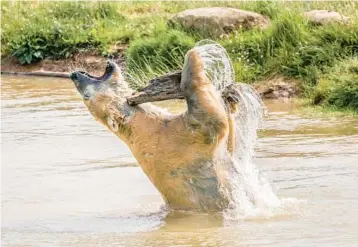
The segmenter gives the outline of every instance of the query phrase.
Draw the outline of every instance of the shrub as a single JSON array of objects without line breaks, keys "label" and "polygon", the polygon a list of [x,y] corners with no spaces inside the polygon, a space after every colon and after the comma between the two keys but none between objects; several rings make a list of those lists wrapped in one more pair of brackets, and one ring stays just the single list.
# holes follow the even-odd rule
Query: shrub
[{"label": "shrub", "polygon": [[31,31],[26,31],[16,39],[10,41],[8,44],[13,56],[18,57],[20,64],[29,64],[40,60],[47,57],[56,59],[70,56],[73,53],[82,49],[90,49],[98,46],[99,44],[93,37],[90,32],[78,32],[76,39],[72,39],[71,30],[67,28],[66,31],[62,31],[63,29],[58,26],[51,30],[45,30],[41,32]]},{"label": "shrub", "polygon": [[358,58],[346,60],[341,62],[332,69],[330,73],[321,78],[318,85],[314,90],[312,95],[313,103],[318,104],[335,107],[336,108],[348,108],[353,110],[358,111]]},{"label": "shrub", "polygon": [[[53,58],[61,58],[70,56],[73,53],[83,49],[91,49],[96,48],[100,50],[105,48],[109,42],[101,33],[96,30],[103,30],[103,27],[110,28],[124,22],[126,18],[118,12],[118,4],[96,2],[92,3],[78,2],[62,2],[40,3],[34,7],[29,3],[13,3],[5,2],[1,9],[2,13],[2,44],[2,52],[9,53],[18,58],[21,64],[27,64],[38,61],[46,57]],[[11,21],[15,17],[17,22]]]},{"label": "shrub", "polygon": [[346,81],[342,83],[337,87],[333,89],[326,99],[326,104],[329,105],[334,106],[338,108],[345,108],[352,109],[356,111],[358,111],[358,84],[357,82],[358,78],[357,76],[354,80]]}]

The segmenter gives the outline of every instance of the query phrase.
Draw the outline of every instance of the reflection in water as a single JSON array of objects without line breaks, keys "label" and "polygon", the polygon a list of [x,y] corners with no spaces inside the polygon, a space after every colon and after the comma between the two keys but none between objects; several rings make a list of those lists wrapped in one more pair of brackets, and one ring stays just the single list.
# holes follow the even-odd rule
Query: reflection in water
[{"label": "reflection in water", "polygon": [[[120,140],[94,121],[85,108],[70,80],[43,78],[2,76],[2,83],[1,155],[2,173],[2,246],[216,246],[268,245],[277,246],[326,245],[339,246],[344,245],[355,246],[358,242],[357,230],[358,226],[358,195],[356,191],[358,187],[358,117],[323,117],[309,118],[293,113],[296,106],[292,103],[266,102],[270,112],[257,144],[255,162],[273,183],[280,198],[298,198],[302,203],[297,203],[287,200],[283,208],[269,217],[254,217],[233,221],[226,221],[221,214],[193,214],[181,212],[165,212],[161,197],[143,173],[128,149]],[[174,112],[182,111],[184,107],[183,101],[158,103]]]}]

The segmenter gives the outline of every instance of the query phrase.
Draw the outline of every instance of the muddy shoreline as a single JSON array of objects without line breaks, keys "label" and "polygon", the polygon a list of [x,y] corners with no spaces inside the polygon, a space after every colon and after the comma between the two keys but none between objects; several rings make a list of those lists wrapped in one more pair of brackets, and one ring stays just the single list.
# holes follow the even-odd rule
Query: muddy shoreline
[{"label": "muddy shoreline", "polygon": [[[21,65],[16,58],[11,56],[1,59],[1,73],[6,74],[31,75],[46,76],[47,73],[49,77],[50,76],[56,76],[56,73],[65,73],[69,74],[75,70],[85,70],[90,72],[95,75],[101,75],[105,69],[106,63],[107,58],[99,55],[94,52],[87,52],[85,53],[78,53],[68,58],[56,60],[46,58],[36,63],[25,65]],[[111,59],[118,64],[123,64],[123,56],[119,56]]]}]

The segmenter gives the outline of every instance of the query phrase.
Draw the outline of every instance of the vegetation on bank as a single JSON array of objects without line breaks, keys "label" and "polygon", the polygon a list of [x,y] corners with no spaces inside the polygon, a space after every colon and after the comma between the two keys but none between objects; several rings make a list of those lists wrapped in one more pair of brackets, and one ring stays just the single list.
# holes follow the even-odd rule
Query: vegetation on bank
[{"label": "vegetation on bank", "polygon": [[[246,31],[238,30],[227,36],[215,39],[226,48],[233,62],[236,74],[236,80],[248,83],[264,80],[278,75],[300,81],[304,97],[310,98],[313,104],[325,105],[340,109],[358,110],[358,2],[324,2],[318,1],[306,2],[264,2],[119,2],[115,3],[107,2],[3,2],[1,7],[2,19],[2,56],[16,56],[22,64],[33,63],[45,58],[58,59],[68,57],[77,52],[92,50],[109,57],[121,55],[116,48],[119,45],[130,45],[125,52],[126,66],[133,83],[138,84],[154,76],[179,68],[183,62],[183,56],[198,40],[210,37],[166,24],[171,15],[185,9],[206,6],[228,6],[253,11],[269,17],[272,24],[268,29],[262,30],[257,29]],[[349,25],[335,24],[320,26],[310,24],[301,14],[313,9],[327,9],[337,11],[351,18]]]}]

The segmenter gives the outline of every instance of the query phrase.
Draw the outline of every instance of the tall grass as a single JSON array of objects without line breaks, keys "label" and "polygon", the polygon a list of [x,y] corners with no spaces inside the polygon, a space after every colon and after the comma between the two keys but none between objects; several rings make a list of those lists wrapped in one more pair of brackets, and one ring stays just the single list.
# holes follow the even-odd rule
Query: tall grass
[{"label": "tall grass", "polygon": [[354,57],[354,58],[341,61],[331,68],[329,72],[320,78],[318,84],[311,93],[311,97],[314,104],[319,105],[334,107],[338,109],[350,109],[358,112],[358,57]]}]

